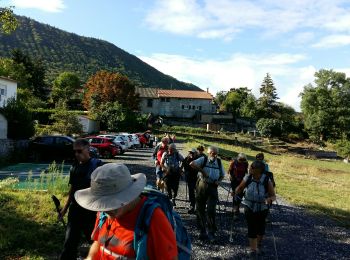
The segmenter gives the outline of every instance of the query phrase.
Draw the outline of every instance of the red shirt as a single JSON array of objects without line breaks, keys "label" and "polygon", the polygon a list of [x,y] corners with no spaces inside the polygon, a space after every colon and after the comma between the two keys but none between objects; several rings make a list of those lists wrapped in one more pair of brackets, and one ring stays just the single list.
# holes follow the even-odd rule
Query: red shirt
[{"label": "red shirt", "polygon": [[[139,213],[143,204],[147,198],[141,196],[141,200],[137,206],[131,211],[127,213],[120,218],[116,219],[107,219],[102,226],[100,230],[99,225],[99,213],[96,220],[95,228],[92,234],[92,240],[98,241],[100,245],[117,254],[132,258],[137,257],[133,248],[134,231]],[[149,259],[172,259],[178,255],[175,236],[174,232],[166,216],[160,208],[156,208],[152,216],[147,239],[147,254]],[[116,259],[100,247],[99,254],[93,259]]]}]

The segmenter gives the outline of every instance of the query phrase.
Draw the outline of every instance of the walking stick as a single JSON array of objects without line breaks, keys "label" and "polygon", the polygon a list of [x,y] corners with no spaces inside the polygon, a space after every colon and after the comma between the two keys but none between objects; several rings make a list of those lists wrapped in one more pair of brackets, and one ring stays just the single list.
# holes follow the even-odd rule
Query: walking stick
[{"label": "walking stick", "polygon": [[51,196],[51,197],[55,205],[56,210],[59,216],[59,218],[60,220],[58,221],[62,222],[62,223],[65,229],[66,227],[66,225],[64,220],[61,215],[60,210],[61,212],[60,202],[58,198],[54,195]]}]

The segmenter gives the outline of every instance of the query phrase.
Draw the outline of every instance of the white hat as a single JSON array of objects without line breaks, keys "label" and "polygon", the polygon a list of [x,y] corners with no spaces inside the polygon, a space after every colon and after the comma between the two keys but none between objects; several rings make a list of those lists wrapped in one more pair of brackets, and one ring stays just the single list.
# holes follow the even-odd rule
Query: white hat
[{"label": "white hat", "polygon": [[129,169],[123,164],[113,163],[109,163],[96,168],[91,175],[91,187],[83,190],[78,190],[74,195],[76,201],[82,207],[92,211],[111,211],[123,207],[135,199],[140,195],[146,184],[146,176],[142,173],[131,175]]}]

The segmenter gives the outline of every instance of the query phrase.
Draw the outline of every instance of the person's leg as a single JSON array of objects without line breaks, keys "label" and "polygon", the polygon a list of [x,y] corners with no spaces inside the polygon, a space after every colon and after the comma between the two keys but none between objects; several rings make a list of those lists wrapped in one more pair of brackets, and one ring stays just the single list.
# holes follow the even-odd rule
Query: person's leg
[{"label": "person's leg", "polygon": [[68,260],[73,259],[75,260],[77,257],[78,247],[80,242],[81,232],[82,232],[81,227],[79,221],[79,215],[76,206],[70,206],[68,214],[68,220],[64,243],[62,253],[61,251],[60,259],[63,260]]},{"label": "person's leg", "polygon": [[189,198],[190,202],[190,207],[189,213],[192,214],[195,212],[195,191],[196,181],[198,181],[194,178],[189,178],[188,181]]},{"label": "person's leg", "polygon": [[172,185],[171,181],[172,183],[170,176],[168,175],[166,176],[165,176],[164,180],[166,185],[166,189],[168,194],[169,199],[172,199]]},{"label": "person's leg", "polygon": [[206,212],[205,214],[207,199],[207,184],[201,180],[200,179],[197,183],[196,192],[196,203],[197,223],[200,230],[201,234],[202,237],[206,236]]},{"label": "person's leg", "polygon": [[249,245],[252,252],[256,252],[257,250],[257,225],[255,215],[249,208],[245,208],[245,217],[247,222],[248,230]]},{"label": "person's leg", "polygon": [[216,207],[218,199],[218,194],[217,187],[213,185],[209,185],[208,188],[208,196],[207,205],[208,225],[208,229],[211,234],[214,235],[217,230],[215,218],[216,218]]},{"label": "person's leg", "polygon": [[257,246],[259,250],[260,251],[261,251],[262,243],[265,232],[266,224],[266,219],[268,211],[266,210],[260,212],[256,215],[258,215],[257,220]]}]

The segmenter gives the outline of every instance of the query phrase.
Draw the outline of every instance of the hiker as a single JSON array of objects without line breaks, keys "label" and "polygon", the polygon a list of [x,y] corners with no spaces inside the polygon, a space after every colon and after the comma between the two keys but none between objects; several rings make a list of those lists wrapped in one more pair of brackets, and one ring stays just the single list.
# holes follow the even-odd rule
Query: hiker
[{"label": "hiker", "polygon": [[236,189],[236,194],[240,194],[246,188],[242,203],[245,207],[245,216],[248,227],[248,234],[250,249],[250,255],[253,259],[263,252],[261,250],[262,244],[262,240],[265,233],[266,219],[269,206],[276,198],[272,182],[266,174],[264,174],[265,166],[263,162],[259,161],[254,161],[250,167],[250,174],[245,176],[243,180]]},{"label": "hiker", "polygon": [[[208,239],[211,241],[215,240],[215,233],[217,229],[215,221],[216,210],[216,206],[218,201],[218,186],[223,178],[225,172],[222,164],[221,159],[217,158],[218,152],[218,148],[211,145],[208,149],[208,157],[203,156],[191,162],[190,166],[199,171],[202,174],[199,174],[199,179],[196,186],[196,210],[198,223],[200,230],[200,239]],[[208,232],[207,234],[206,227],[208,227]],[[207,210],[207,216],[205,215]]]},{"label": "hiker", "polygon": [[95,158],[91,158],[89,152],[89,147],[90,145],[87,139],[77,139],[73,144],[76,160],[71,167],[69,181],[70,186],[68,198],[58,217],[60,219],[64,217],[69,207],[68,220],[63,249],[60,258],[65,260],[70,259],[77,259],[78,247],[81,235],[83,232],[87,240],[91,242],[91,234],[95,223],[96,213],[83,208],[78,205],[74,198],[74,194],[76,191],[90,187],[91,174],[95,169],[103,164],[101,160]]},{"label": "hiker", "polygon": [[199,145],[197,148],[197,154],[198,158],[203,157],[201,156],[206,156],[204,152],[205,149],[204,148],[202,145]]},{"label": "hiker", "polygon": [[179,184],[180,179],[182,171],[182,162],[184,159],[182,155],[177,151],[175,143],[171,143],[168,147],[168,151],[163,153],[161,161],[161,165],[164,175],[163,179],[165,183],[169,199],[171,199],[174,207],[176,207],[176,203],[175,201],[177,196]]},{"label": "hiker", "polygon": [[164,191],[164,190],[163,171],[161,165],[161,161],[164,151],[165,153],[168,149],[168,139],[166,138],[162,138],[161,144],[157,147],[156,147],[155,151],[157,149],[155,161],[156,169],[156,187],[160,190]]},{"label": "hiker", "polygon": [[[146,176],[142,173],[131,175],[129,170],[124,164],[110,163],[102,166],[95,170],[91,177],[91,187],[77,192],[75,194],[76,201],[83,207],[89,210],[98,211],[95,227],[92,234],[93,243],[89,251],[87,259],[135,259],[137,255],[140,259],[177,259],[178,253],[175,234],[171,225],[165,214],[159,207],[155,208],[150,218],[145,241],[146,245],[143,249],[139,247],[135,249],[134,239],[137,235],[136,232],[140,214],[144,212],[143,207],[149,198],[141,194],[146,184]],[[140,221],[144,220],[143,216]]]},{"label": "hiker", "polygon": [[195,212],[195,191],[197,180],[198,170],[195,169],[190,166],[190,163],[196,159],[197,159],[197,154],[196,149],[193,148],[188,151],[188,154],[185,158],[183,162],[183,166],[186,178],[187,185],[188,187],[190,204],[190,208],[188,211],[189,214],[194,214]]},{"label": "hiker", "polygon": [[243,194],[243,192],[236,194],[235,193],[236,188],[237,188],[243,179],[246,174],[248,174],[248,162],[245,154],[243,153],[239,153],[236,159],[232,160],[229,167],[228,173],[231,184],[233,200],[234,220],[237,220],[239,215],[239,207],[241,202],[239,198],[242,198]]},{"label": "hiker", "polygon": [[269,166],[264,159],[264,153],[258,153],[256,156],[256,160],[263,162],[265,166],[265,172],[270,172],[270,170]]}]

